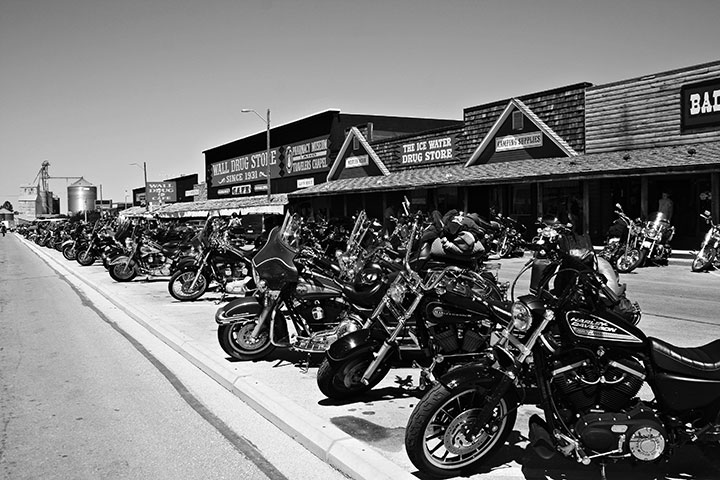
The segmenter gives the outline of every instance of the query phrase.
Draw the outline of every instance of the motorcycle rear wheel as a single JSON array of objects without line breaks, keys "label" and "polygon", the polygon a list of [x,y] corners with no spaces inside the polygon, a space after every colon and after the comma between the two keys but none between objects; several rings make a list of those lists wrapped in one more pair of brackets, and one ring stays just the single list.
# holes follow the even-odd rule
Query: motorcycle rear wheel
[{"label": "motorcycle rear wheel", "polygon": [[217,334],[220,345],[224,352],[233,358],[240,360],[259,360],[264,358],[274,351],[275,347],[270,341],[269,328],[264,328],[256,339],[250,337],[258,322],[254,320],[223,325],[219,325]]},{"label": "motorcycle rear wheel", "polygon": [[76,258],[77,254],[73,245],[68,245],[62,249],[62,253],[65,259],[70,260],[68,261],[76,260]]},{"label": "motorcycle rear wheel", "polygon": [[620,273],[627,273],[631,272],[640,266],[644,259],[643,251],[633,248],[632,249],[626,250],[618,257],[615,263],[615,266]]},{"label": "motorcycle rear wheel", "polygon": [[320,390],[327,398],[336,399],[345,399],[357,396],[371,390],[375,386],[385,377],[390,369],[390,365],[387,361],[379,366],[366,385],[361,382],[362,376],[375,357],[370,351],[365,355],[354,357],[342,362],[329,362],[326,357],[317,371],[317,383]]},{"label": "motorcycle rear wheel", "polygon": [[190,287],[197,272],[193,270],[186,271],[179,271],[172,275],[168,283],[168,291],[172,297],[180,301],[194,301],[203,295],[207,290],[209,282],[205,275],[201,273],[194,287],[191,291]]},{"label": "motorcycle rear wheel", "polygon": [[517,412],[514,402],[505,395],[495,407],[488,424],[478,428],[473,417],[482,410],[487,393],[483,387],[475,385],[468,385],[452,391],[448,390],[441,384],[436,384],[418,403],[411,414],[406,427],[405,442],[406,451],[411,461],[421,472],[436,477],[447,477],[464,476],[470,474],[490,456],[503,446],[515,423]]},{"label": "motorcycle rear wheel", "polygon": [[110,266],[109,271],[110,276],[117,282],[128,282],[133,280],[137,275],[137,271],[133,265],[129,265],[123,262],[123,263],[112,265]]},{"label": "motorcycle rear wheel", "polygon": [[715,249],[709,246],[705,246],[702,250],[698,252],[691,266],[691,270],[694,272],[699,272],[707,269],[712,265],[716,255]]},{"label": "motorcycle rear wheel", "polygon": [[94,254],[85,250],[78,253],[76,257],[76,261],[83,266],[89,266],[95,263],[96,258]]}]

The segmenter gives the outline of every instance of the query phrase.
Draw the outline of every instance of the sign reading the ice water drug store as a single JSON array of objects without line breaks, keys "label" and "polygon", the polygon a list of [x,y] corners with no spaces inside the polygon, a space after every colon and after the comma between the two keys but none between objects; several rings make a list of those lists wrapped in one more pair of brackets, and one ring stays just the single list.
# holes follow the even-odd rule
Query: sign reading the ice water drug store
[{"label": "sign reading the ice water drug store", "polygon": [[397,154],[402,165],[411,165],[424,164],[442,161],[453,160],[456,149],[456,135],[450,135],[448,136],[438,137],[401,144],[398,148]]},{"label": "sign reading the ice water drug store", "polygon": [[157,204],[172,203],[176,201],[176,186],[175,182],[147,182],[148,198],[148,202],[151,204]]},{"label": "sign reading the ice water drug store", "polygon": [[504,136],[495,138],[495,151],[498,152],[525,149],[539,147],[543,147],[543,136],[542,132],[532,132],[530,133]]},{"label": "sign reading the ice water drug store", "polygon": [[715,79],[694,84],[689,84],[682,87],[681,92],[682,114],[682,130],[716,125],[720,125],[720,79]]}]

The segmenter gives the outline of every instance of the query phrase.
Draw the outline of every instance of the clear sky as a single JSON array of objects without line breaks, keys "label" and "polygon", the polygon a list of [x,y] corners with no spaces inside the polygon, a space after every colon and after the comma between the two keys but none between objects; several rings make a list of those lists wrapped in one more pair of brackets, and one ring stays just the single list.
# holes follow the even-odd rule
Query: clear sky
[{"label": "clear sky", "polygon": [[[0,0],[0,202],[16,203],[20,185],[33,182],[44,160],[50,162],[50,176],[80,176],[102,188],[102,198],[124,202],[125,192],[143,185],[143,169],[130,164],[147,162],[149,182],[197,172],[203,180],[204,163],[202,151],[264,130],[265,124],[253,114],[241,114],[240,109],[271,110],[272,125],[284,124],[333,107],[349,113],[461,119],[463,108],[580,82],[598,85],[720,59],[720,0],[398,0]],[[49,183],[65,212],[68,181],[56,179]]]}]

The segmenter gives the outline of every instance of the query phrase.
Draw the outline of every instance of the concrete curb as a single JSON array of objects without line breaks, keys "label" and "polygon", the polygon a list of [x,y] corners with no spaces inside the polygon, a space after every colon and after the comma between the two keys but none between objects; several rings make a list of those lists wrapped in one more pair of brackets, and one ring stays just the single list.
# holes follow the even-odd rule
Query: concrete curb
[{"label": "concrete curb", "polygon": [[393,480],[397,479],[416,480],[415,476],[404,470],[365,444],[345,433],[337,427],[310,413],[282,395],[253,378],[238,375],[219,362],[203,348],[181,333],[154,325],[147,319],[153,316],[139,308],[118,301],[108,289],[91,283],[65,267],[54,258],[35,245],[18,236],[25,244],[57,272],[73,278],[102,295],[106,299],[225,388],[250,406],[261,415],[321,459],[352,478],[360,480]]}]

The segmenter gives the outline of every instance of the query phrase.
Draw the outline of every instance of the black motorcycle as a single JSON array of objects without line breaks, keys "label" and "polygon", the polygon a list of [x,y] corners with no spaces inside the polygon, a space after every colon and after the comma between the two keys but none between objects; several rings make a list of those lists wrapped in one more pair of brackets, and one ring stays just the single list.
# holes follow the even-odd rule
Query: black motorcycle
[{"label": "black motorcycle", "polygon": [[219,286],[223,294],[244,295],[251,293],[254,288],[251,270],[251,259],[257,249],[254,243],[231,237],[228,226],[221,218],[215,218],[210,221],[203,230],[201,242],[201,252],[194,257],[187,257],[176,266],[177,270],[172,275],[168,283],[168,291],[173,298],[180,301],[193,301],[199,298],[214,284]]},{"label": "black motorcycle", "polygon": [[710,227],[704,238],[699,250],[695,253],[695,257],[690,269],[694,272],[704,271],[712,267],[716,268],[720,268],[720,224],[713,223],[710,211],[705,211],[701,216]]},{"label": "black motorcycle", "polygon": [[527,228],[512,218],[504,216],[502,213],[496,213],[491,223],[496,224],[497,228],[492,242],[494,252],[501,258],[506,258],[522,256],[524,253],[524,247],[525,242],[523,236]]},{"label": "black motorcycle", "polygon": [[75,247],[76,253],[76,261],[83,266],[89,266],[94,264],[96,260],[101,259],[105,267],[108,268],[110,259],[112,256],[123,249],[122,245],[118,243],[114,236],[114,232],[112,226],[101,220],[97,220],[89,236],[76,243]]},{"label": "black motorcycle", "polygon": [[618,217],[609,228],[606,237],[605,245],[599,255],[607,260],[621,273],[628,273],[634,270],[641,265],[643,259],[640,248],[641,244],[641,235],[642,227],[639,221],[636,221],[624,213],[622,207],[618,202],[615,212]]},{"label": "black motorcycle", "polygon": [[[701,448],[717,448],[720,430],[720,339],[696,348],[678,347],[656,338],[648,337],[625,315],[619,312],[617,300],[597,270],[566,265],[564,281],[558,283],[559,270],[551,273],[556,278],[552,289],[546,280],[528,295],[520,297],[512,308],[512,320],[498,335],[493,361],[465,366],[449,373],[417,404],[408,422],[405,442],[410,461],[423,472],[436,477],[445,477],[470,473],[503,445],[515,422],[518,407],[526,397],[522,381],[531,375],[538,389],[543,416],[533,415],[529,421],[530,445],[541,458],[549,459],[558,453],[585,465],[598,461],[603,471],[607,462],[627,461],[645,463],[666,460],[678,446],[697,443]],[[646,384],[655,396],[652,400],[640,399],[637,394]]]},{"label": "black motorcycle", "polygon": [[140,224],[133,225],[131,233],[127,222],[121,224],[115,234],[115,238],[118,243],[125,242],[126,252],[116,253],[110,261],[109,274],[117,282],[129,282],[139,275],[162,277],[171,276],[173,266],[179,257],[192,255],[193,251],[191,240],[196,233],[190,228],[183,228],[171,233],[152,231]]},{"label": "black motorcycle", "polygon": [[[218,340],[221,347],[229,356],[241,360],[255,360],[267,357],[276,347],[290,348],[297,344],[299,340],[311,338],[315,333],[328,331],[337,328],[340,322],[347,319],[348,304],[342,286],[333,279],[338,269],[324,256],[323,249],[307,238],[309,233],[304,227],[299,216],[287,214],[282,226],[273,228],[265,244],[252,258],[252,272],[257,289],[255,295],[234,300],[221,307],[216,313],[215,319],[218,324]],[[358,293],[353,299],[356,304],[370,304],[377,301],[373,289]],[[347,327],[351,329],[355,322],[351,318]]]},{"label": "black motorcycle", "polygon": [[[491,273],[474,265],[485,254],[483,249],[468,250],[465,254],[448,253],[437,246],[449,239],[424,237],[418,250],[412,253],[413,243],[418,244],[419,217],[408,237],[404,265],[363,328],[339,338],[330,346],[317,373],[317,385],[328,398],[343,399],[368,391],[380,382],[400,357],[402,350],[420,350],[431,365],[421,369],[420,388],[434,382],[435,376],[440,375],[456,365],[477,359],[485,351],[490,334],[498,318],[509,316],[504,288],[500,287]],[[458,215],[449,218],[459,221]],[[411,263],[411,255],[416,256]]]}]

